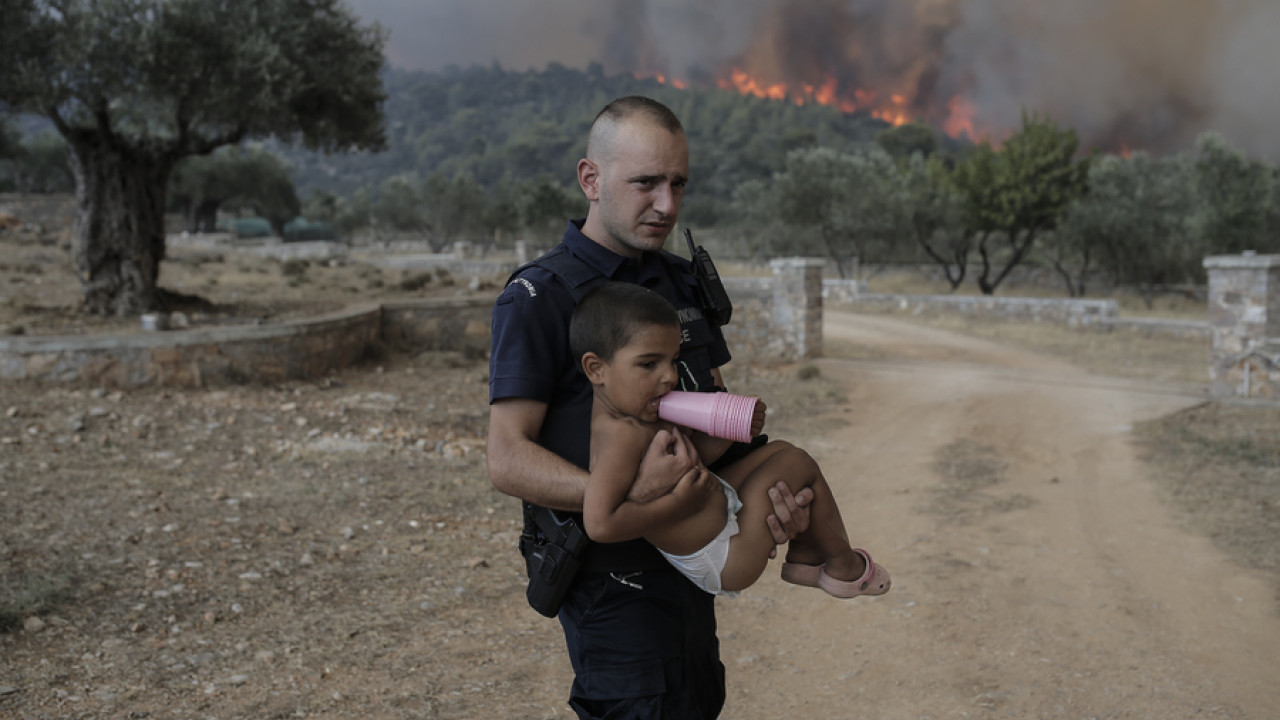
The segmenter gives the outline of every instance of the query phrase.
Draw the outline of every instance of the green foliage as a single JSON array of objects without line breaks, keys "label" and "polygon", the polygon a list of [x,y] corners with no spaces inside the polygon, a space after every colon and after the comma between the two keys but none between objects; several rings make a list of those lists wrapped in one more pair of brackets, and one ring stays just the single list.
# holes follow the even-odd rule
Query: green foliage
[{"label": "green foliage", "polygon": [[1207,247],[1216,253],[1233,254],[1249,250],[1261,253],[1280,252],[1280,226],[1275,226],[1276,209],[1275,170],[1256,160],[1249,159],[1229,145],[1219,134],[1210,132],[1202,135],[1197,139],[1194,167],[1197,202],[1193,220],[1195,231]]},{"label": "green foliage", "polygon": [[12,191],[28,193],[65,193],[74,191],[75,181],[68,163],[66,141],[57,133],[46,131],[24,143],[17,130],[0,131],[0,188]]},{"label": "green foliage", "polygon": [[282,232],[285,223],[299,214],[300,203],[293,186],[290,168],[282,159],[258,146],[224,148],[209,155],[186,158],[176,166],[169,183],[170,203],[184,214],[187,231],[212,230],[219,210],[227,210],[237,215],[246,212],[266,217],[277,232]]},{"label": "green foliage", "polygon": [[1075,158],[1078,141],[1074,131],[1060,128],[1052,121],[1024,113],[1021,129],[1006,140],[997,152],[984,142],[961,162],[954,174],[957,186],[966,200],[966,227],[978,238],[977,247],[982,263],[978,284],[983,294],[992,294],[1012,269],[1022,262],[1042,232],[1053,228],[1064,208],[1084,190],[1089,161]]},{"label": "green foliage", "polygon": [[570,191],[548,176],[542,176],[535,179],[518,183],[514,189],[514,203],[520,228],[536,235],[549,236],[562,229],[567,218],[584,216],[587,208],[586,199],[576,190]]},{"label": "green foliage", "polygon": [[958,288],[965,278],[974,234],[964,226],[964,199],[956,187],[951,171],[944,161],[936,156],[925,157],[922,153],[915,153],[900,166],[904,191],[904,230],[930,258],[942,268],[952,290]]},{"label": "green foliage", "polygon": [[[1206,246],[1191,232],[1195,193],[1192,166],[1180,156],[1157,159],[1139,151],[1128,158],[1109,156],[1098,158],[1090,167],[1087,192],[1068,207],[1056,234],[1059,254],[1054,263],[1075,295],[1083,295],[1091,261],[1096,258],[1115,284],[1137,285],[1149,299],[1155,286],[1196,281],[1202,277],[1202,261]],[[1077,268],[1071,273],[1064,258],[1073,258]]]},{"label": "green foliage", "polygon": [[339,239],[334,230],[327,222],[311,220],[300,216],[284,224],[283,231],[283,237],[287,242],[310,241],[331,241]]},{"label": "green foliage", "polygon": [[328,151],[383,146],[380,108],[384,98],[378,76],[382,63],[382,33],[377,27],[362,27],[339,0],[297,0],[204,2],[200,0],[68,0],[0,0],[9,33],[22,38],[0,50],[0,99],[15,108],[50,116],[64,133],[77,128],[91,128],[133,141],[159,141],[176,156],[208,151],[243,137],[268,136],[299,139],[308,147]]},{"label": "green foliage", "polygon": [[348,198],[341,197],[334,193],[317,189],[312,191],[303,204],[302,215],[310,220],[325,223],[333,228],[339,235],[348,236],[356,230],[369,224],[371,215],[368,192],[359,191]]},{"label": "green foliage", "polygon": [[936,131],[929,126],[919,123],[907,123],[881,131],[875,135],[875,143],[890,155],[899,160],[905,160],[919,154],[926,158],[937,152],[939,145]]},{"label": "green foliage", "polygon": [[874,147],[862,153],[850,154],[823,147],[809,150],[796,150],[787,156],[786,170],[773,179],[779,218],[788,224],[815,228],[822,241],[826,256],[835,261],[842,277],[850,276],[853,261],[868,262],[893,245],[898,230],[902,201],[898,174],[893,160],[886,152]]},{"label": "green foliage", "polygon": [[[726,217],[736,189],[749,180],[766,180],[783,168],[788,151],[822,145],[845,151],[867,145],[887,124],[864,115],[845,115],[831,108],[765,100],[721,89],[682,90],[625,75],[605,76],[598,65],[579,71],[553,64],[542,70],[510,71],[497,66],[458,68],[429,72],[389,69],[385,73],[388,152],[375,154],[359,153],[331,158],[292,149],[280,150],[294,164],[298,186],[305,193],[316,187],[345,196],[360,188],[377,188],[386,178],[407,173],[423,178],[437,174],[448,180],[466,175],[492,199],[513,203],[522,230],[559,234],[565,221],[530,215],[527,183],[540,184],[545,176],[573,199],[568,204],[585,208],[574,180],[577,161],[584,155],[587,130],[596,113],[611,99],[630,94],[649,95],[669,105],[683,121],[691,148],[691,186],[681,219],[696,225],[712,225]],[[547,208],[559,201],[549,193],[541,197]]]}]

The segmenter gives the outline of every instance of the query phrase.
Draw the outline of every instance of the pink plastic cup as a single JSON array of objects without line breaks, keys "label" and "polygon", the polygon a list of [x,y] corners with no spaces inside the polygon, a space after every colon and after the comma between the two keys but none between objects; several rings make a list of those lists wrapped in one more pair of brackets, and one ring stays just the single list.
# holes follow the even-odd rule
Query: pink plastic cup
[{"label": "pink plastic cup", "polygon": [[658,414],[660,418],[672,423],[704,432],[712,436],[747,443],[753,438],[751,430],[757,398],[722,392],[711,393],[672,391],[661,398]]}]

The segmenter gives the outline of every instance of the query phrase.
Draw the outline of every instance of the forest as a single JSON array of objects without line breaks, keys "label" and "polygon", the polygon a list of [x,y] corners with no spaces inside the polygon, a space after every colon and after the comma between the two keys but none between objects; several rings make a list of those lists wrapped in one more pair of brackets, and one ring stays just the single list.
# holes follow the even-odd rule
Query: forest
[{"label": "forest", "polygon": [[[1118,285],[1150,288],[1203,281],[1202,257],[1215,254],[1280,252],[1280,170],[1265,160],[1246,157],[1215,132],[1205,132],[1193,147],[1162,156],[1080,147],[1073,131],[1029,110],[1019,131],[997,141],[950,137],[921,124],[891,125],[868,115],[760,98],[718,88],[678,89],[651,79],[605,74],[598,65],[581,70],[554,64],[540,70],[514,71],[496,65],[449,68],[435,72],[383,68],[385,145],[380,149],[323,153],[277,139],[246,141],[179,162],[168,182],[168,207],[192,230],[213,230],[220,217],[265,216],[281,235],[287,223],[326,224],[347,240],[417,240],[438,251],[461,239],[502,250],[521,237],[542,248],[555,242],[566,218],[586,212],[573,175],[593,115],[613,97],[646,94],[671,106],[685,124],[691,150],[691,184],[681,219],[720,256],[748,260],[800,253],[828,257],[843,275],[888,262],[936,262],[954,290],[972,278],[983,293],[993,294],[1014,266],[1028,262],[1053,269],[1071,296]],[[23,116],[6,122],[0,149],[0,191],[65,192],[73,188],[62,139],[41,121]]]}]

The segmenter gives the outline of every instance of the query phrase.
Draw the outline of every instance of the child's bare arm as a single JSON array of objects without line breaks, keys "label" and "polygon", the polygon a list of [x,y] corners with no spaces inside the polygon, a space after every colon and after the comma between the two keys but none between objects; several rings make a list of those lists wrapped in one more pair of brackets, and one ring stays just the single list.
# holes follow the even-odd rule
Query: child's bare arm
[{"label": "child's bare arm", "polygon": [[680,480],[672,491],[649,502],[639,503],[627,499],[642,457],[649,444],[649,434],[639,427],[623,422],[595,422],[592,431],[592,468],[584,499],[584,522],[588,536],[598,542],[620,542],[640,538],[657,528],[682,520],[697,511],[710,498],[710,490],[718,488],[713,477],[702,466],[690,471]]}]

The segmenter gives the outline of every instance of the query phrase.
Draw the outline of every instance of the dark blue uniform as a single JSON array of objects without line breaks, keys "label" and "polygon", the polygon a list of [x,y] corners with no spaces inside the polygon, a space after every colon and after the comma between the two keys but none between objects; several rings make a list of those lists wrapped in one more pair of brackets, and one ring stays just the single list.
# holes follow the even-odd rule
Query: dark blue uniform
[{"label": "dark blue uniform", "polygon": [[[575,675],[570,703],[581,718],[717,718],[724,701],[724,669],[719,659],[713,596],[698,589],[665,562],[649,543],[639,541],[590,547],[578,578],[559,613]],[[711,371],[731,359],[720,329],[706,320],[697,302],[696,281],[686,260],[668,253],[646,253],[640,261],[620,257],[581,234],[581,221],[570,222],[561,244],[522,272],[503,290],[494,307],[489,401],[524,397],[548,404],[538,443],[584,469],[588,469],[592,389],[569,350],[568,325],[576,302],[573,282],[596,282],[596,278],[636,283],[654,290],[675,305],[683,328],[679,366],[682,390],[713,390]],[[537,263],[559,253],[572,253],[579,277],[567,280]]]}]

